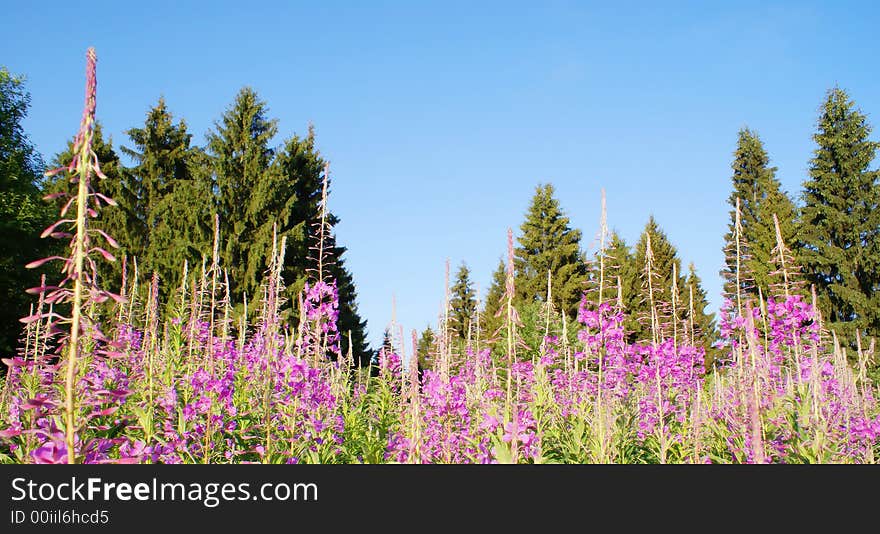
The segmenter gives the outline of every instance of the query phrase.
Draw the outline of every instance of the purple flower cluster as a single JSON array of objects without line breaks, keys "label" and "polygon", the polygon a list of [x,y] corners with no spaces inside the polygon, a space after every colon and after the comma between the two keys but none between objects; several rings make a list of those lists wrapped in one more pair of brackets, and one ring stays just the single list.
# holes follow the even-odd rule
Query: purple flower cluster
[{"label": "purple flower cluster", "polygon": [[[279,317],[263,317],[247,337],[228,336],[199,309],[170,323],[162,339],[129,324],[118,325],[114,339],[117,355],[111,358],[90,354],[83,360],[76,384],[79,427],[74,438],[78,462],[208,463],[379,461],[430,463],[472,463],[565,461],[748,462],[875,462],[880,438],[880,417],[873,383],[853,370],[842,354],[824,346],[812,309],[798,296],[769,299],[764,309],[747,304],[741,317],[727,303],[721,318],[721,365],[706,372],[704,349],[667,337],[651,344],[627,342],[623,312],[608,303],[582,302],[578,314],[580,329],[570,340],[551,332],[513,361],[487,347],[449,348],[442,368],[418,370],[394,352],[379,351],[375,374],[360,374],[339,364],[335,284],[308,285],[303,299],[304,321],[298,329],[282,325]],[[19,462],[52,463],[67,462],[58,365],[15,357],[4,361],[9,368],[0,402],[0,452]]]},{"label": "purple flower cluster", "polygon": [[328,352],[339,355],[340,351],[339,343],[340,339],[337,324],[339,316],[339,296],[335,281],[330,283],[319,281],[312,284],[306,283],[304,290],[303,313],[306,319],[311,324],[301,342],[303,347],[313,348],[313,350],[322,348]]}]

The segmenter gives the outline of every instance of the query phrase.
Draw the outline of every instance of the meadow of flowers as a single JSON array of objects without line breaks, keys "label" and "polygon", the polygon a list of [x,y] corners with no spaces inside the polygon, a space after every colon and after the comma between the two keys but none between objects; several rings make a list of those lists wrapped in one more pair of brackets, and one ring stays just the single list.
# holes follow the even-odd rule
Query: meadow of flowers
[{"label": "meadow of flowers", "polygon": [[[185,294],[161,328],[150,302],[122,306],[108,342],[88,342],[76,369],[74,456],[80,462],[232,463],[365,462],[462,463],[729,462],[875,462],[880,432],[880,410],[864,368],[868,354],[862,353],[854,369],[840,348],[822,333],[811,307],[798,296],[768,300],[765,310],[754,308],[739,314],[728,306],[722,317],[726,357],[706,373],[703,351],[683,340],[631,345],[624,341],[623,314],[611,303],[581,302],[576,346],[549,335],[539,347],[520,348],[509,366],[495,360],[487,348],[469,347],[462,353],[448,352],[422,374],[402,364],[404,350],[380,354],[377,376],[354,368],[336,350],[334,283],[319,283],[307,288],[303,300],[304,319],[296,330],[279,324],[277,303],[267,302],[259,322],[235,337],[212,303],[210,272],[198,280],[196,294]],[[5,361],[9,368],[2,391],[2,459],[6,462],[67,463],[64,408],[66,364],[45,353],[46,324],[43,320],[30,323],[26,355]],[[145,325],[128,309],[144,308]]]},{"label": "meadow of flowers", "polygon": [[[214,254],[200,266],[184,266],[183,282],[167,306],[160,306],[158,280],[140,276],[135,267],[127,267],[121,296],[100,290],[94,278],[95,262],[113,258],[97,241],[114,245],[111,237],[89,229],[89,221],[114,201],[100,195],[91,179],[101,171],[89,144],[94,120],[94,55],[75,161],[66,170],[79,188],[71,196],[60,221],[45,232],[70,241],[70,256],[53,258],[64,265],[59,285],[41,284],[19,355],[2,360],[8,369],[0,389],[0,463],[865,463],[874,463],[880,451],[880,407],[867,370],[875,346],[853,348],[824,329],[813,302],[786,286],[764,300],[726,301],[721,313],[720,355],[707,365],[705,350],[695,345],[687,325],[666,325],[660,314],[652,311],[653,340],[629,343],[619,302],[582,299],[576,321],[561,335],[548,325],[537,347],[524,342],[512,297],[514,290],[512,257],[508,263],[503,325],[494,342],[453,343],[442,326],[437,352],[429,369],[416,368],[416,334],[406,341],[402,326],[394,324],[392,348],[382,350],[373,369],[355,368],[351,355],[341,352],[336,282],[315,277],[294,302],[284,302],[280,285],[284,240],[275,246],[254,320],[234,316],[228,296],[228,281]],[[295,325],[281,320],[285,305],[299,310]]]}]

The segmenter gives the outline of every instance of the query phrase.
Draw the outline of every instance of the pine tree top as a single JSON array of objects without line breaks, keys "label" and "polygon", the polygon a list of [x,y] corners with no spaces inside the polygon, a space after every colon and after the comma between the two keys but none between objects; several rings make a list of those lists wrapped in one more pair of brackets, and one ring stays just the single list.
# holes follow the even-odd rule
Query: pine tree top
[{"label": "pine tree top", "polygon": [[762,141],[755,131],[745,128],[739,131],[733,162],[732,190],[728,201],[731,207],[729,223],[724,245],[725,267],[721,274],[725,280],[724,291],[731,299],[754,298],[760,293],[767,295],[771,285],[772,259],[776,238],[773,216],[777,216],[784,239],[789,243],[795,240],[797,210],[793,202],[783,190],[776,176],[777,168],[770,166],[770,159]]},{"label": "pine tree top", "polygon": [[556,306],[570,314],[574,313],[583,292],[586,288],[587,276],[586,258],[581,249],[581,231],[571,227],[569,218],[565,214],[555,196],[552,184],[542,184],[537,186],[521,228],[521,232],[515,252],[515,265],[517,297],[527,302],[547,300],[547,272],[551,273],[553,299]]},{"label": "pine tree top", "polygon": [[849,343],[853,343],[857,329],[864,335],[880,335],[880,218],[880,173],[870,167],[880,144],[869,139],[872,130],[867,118],[843,89],[835,87],[829,90],[821,107],[814,139],[817,145],[810,163],[809,177],[803,184],[804,204],[799,231],[800,260],[810,282],[816,286],[820,309],[827,324]]}]

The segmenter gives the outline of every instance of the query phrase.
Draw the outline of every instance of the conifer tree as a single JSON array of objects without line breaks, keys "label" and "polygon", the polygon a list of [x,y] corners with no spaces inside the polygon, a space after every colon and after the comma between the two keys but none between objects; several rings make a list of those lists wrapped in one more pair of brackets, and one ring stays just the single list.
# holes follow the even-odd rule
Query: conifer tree
[{"label": "conifer tree", "polygon": [[[783,236],[787,243],[792,243],[795,238],[796,224],[796,209],[793,202],[783,190],[775,175],[777,168],[769,166],[769,158],[760,137],[753,131],[746,128],[740,130],[732,164],[733,173],[732,178],[733,189],[728,201],[731,206],[729,229],[725,237],[725,267],[722,272],[725,294],[733,299],[736,295],[756,297],[760,293],[765,296],[769,293],[772,254],[776,241],[773,214],[777,216]],[[736,208],[738,204],[740,212],[739,258],[737,257]],[[739,259],[739,276],[737,276],[737,263]]]},{"label": "conifer tree", "polygon": [[809,281],[815,285],[823,321],[848,343],[854,343],[856,331],[866,335],[880,336],[880,173],[870,167],[880,143],[869,140],[871,127],[845,91],[836,87],[828,92],[818,122],[818,131],[812,136],[817,145],[809,169],[809,177],[804,184],[802,217],[799,233],[800,257]]},{"label": "conifer tree", "polygon": [[[310,276],[315,277],[320,262],[323,280],[335,279],[338,288],[340,311],[337,325],[340,332],[342,354],[348,354],[350,338],[355,361],[361,366],[369,364],[372,355],[366,342],[366,323],[358,314],[353,277],[344,264],[345,248],[337,244],[332,228],[339,220],[331,211],[324,214],[324,229],[321,259],[314,254],[316,231],[321,220],[321,205],[326,169],[326,164],[315,146],[314,130],[310,126],[307,138],[292,136],[276,152],[268,143],[277,131],[277,120],[267,118],[267,105],[249,88],[243,88],[209,137],[209,151],[213,161],[217,201],[223,245],[222,264],[229,271],[233,300],[240,303],[245,292],[252,301],[259,298],[259,287],[267,266],[274,239],[286,238],[283,278],[289,303],[296,302],[296,296]],[[287,320],[296,321],[298,312],[292,305],[287,311]]]},{"label": "conifer tree", "polygon": [[[601,302],[608,302],[616,306],[619,295],[624,302],[640,290],[636,274],[633,268],[634,257],[629,247],[617,231],[612,231],[608,239],[604,253],[604,281]],[[599,303],[599,274],[600,265],[597,251],[596,255],[590,266],[590,275],[591,283],[587,294],[588,300]]]},{"label": "conifer tree", "polygon": [[383,332],[382,340],[379,346],[375,351],[371,351],[367,358],[367,363],[364,365],[359,365],[359,367],[367,367],[370,375],[374,377],[379,376],[380,372],[380,356],[383,354],[390,354],[395,352],[393,336],[390,327],[386,327]]},{"label": "conifer tree", "polygon": [[450,326],[459,340],[466,341],[468,337],[468,333],[476,311],[476,294],[470,276],[470,272],[466,264],[462,263],[457,272],[455,281],[451,289],[450,308]]},{"label": "conifer tree", "polygon": [[122,147],[122,151],[135,161],[136,166],[125,172],[137,189],[138,222],[143,234],[143,255],[139,260],[141,270],[146,273],[157,272],[162,282],[159,287],[163,296],[167,296],[179,286],[183,265],[185,260],[191,268],[199,264],[203,256],[210,256],[211,249],[213,209],[210,179],[206,169],[207,160],[199,150],[191,146],[191,135],[187,131],[186,123],[181,119],[176,125],[164,101],[161,97],[157,104],[148,111],[143,128],[132,128],[126,132],[135,148]]},{"label": "conifer tree", "polygon": [[337,258],[330,268],[331,276],[336,280],[340,304],[340,312],[338,322],[338,327],[342,335],[341,349],[343,354],[347,354],[350,346],[356,365],[361,366],[366,365],[369,358],[369,346],[366,340],[367,321],[361,318],[358,309],[356,288],[352,274],[344,265],[342,255],[345,251],[346,247],[336,246],[334,237],[332,243],[334,243],[331,249],[333,254]]},{"label": "conifer tree", "polygon": [[708,311],[709,307],[707,295],[693,263],[689,263],[688,272],[682,294],[682,301],[684,310],[683,315],[686,321],[686,331],[688,339],[696,346],[704,348],[706,352],[705,362],[708,369],[716,354],[712,347],[716,337],[716,331],[715,314]]},{"label": "conifer tree", "polygon": [[502,258],[493,274],[491,283],[486,296],[480,318],[481,330],[483,341],[488,341],[496,337],[496,333],[504,320],[497,314],[502,307],[502,301],[505,291],[506,269],[503,258]]},{"label": "conifer tree", "polygon": [[417,344],[417,358],[419,371],[423,371],[432,368],[433,363],[436,352],[436,335],[430,326],[426,326],[419,337]]},{"label": "conifer tree", "polygon": [[[252,204],[251,213],[265,212],[263,225],[257,232],[259,247],[270,249],[273,226],[277,224],[279,235],[286,235],[288,239],[285,262],[284,278],[291,298],[301,290],[311,271],[317,271],[317,261],[313,249],[317,244],[317,233],[320,222],[324,175],[326,170],[326,165],[315,145],[314,129],[310,125],[308,135],[303,138],[296,135],[287,140],[277,154],[269,177],[258,197],[263,199]],[[330,269],[336,260],[336,255],[332,253],[335,242],[331,231],[325,234],[325,245],[327,249],[320,260],[327,261],[326,269]],[[329,210],[325,215],[325,229],[332,229],[338,222],[338,218]],[[247,271],[255,278],[259,277],[263,266],[252,263]],[[332,273],[328,271],[321,275],[326,279]]]},{"label": "conifer tree", "polygon": [[521,226],[522,235],[518,239],[518,246],[515,251],[516,290],[518,299],[524,302],[542,301],[546,299],[548,270],[551,274],[554,307],[574,317],[587,283],[587,270],[585,254],[580,249],[581,231],[570,227],[570,220],[562,211],[551,184],[545,184],[537,187],[524,221]]},{"label": "conifer tree", "polygon": [[[789,247],[797,242],[797,219],[798,215],[796,207],[786,192],[782,190],[779,181],[773,176],[764,189],[765,196],[758,206],[756,222],[753,232],[746,228],[746,239],[752,232],[752,263],[751,269],[755,274],[756,284],[764,296],[772,293],[774,276],[773,269],[774,259],[776,255],[777,239],[774,217],[778,223],[781,236],[784,244]],[[766,257],[767,263],[758,263]]]},{"label": "conifer tree", "polygon": [[[102,122],[96,121],[94,130],[92,146],[106,179],[100,179],[95,188],[116,202],[117,206],[110,209],[101,210],[98,217],[92,223],[94,228],[102,230],[113,237],[120,246],[111,252],[117,261],[98,262],[98,275],[101,280],[100,285],[104,288],[118,293],[121,287],[122,263],[120,259],[124,256],[142,258],[146,250],[144,215],[138,196],[138,185],[126,171],[113,147],[112,138],[104,140]],[[46,182],[46,190],[50,193],[67,190],[73,186],[61,174],[57,174]],[[72,137],[64,151],[56,155],[53,162],[53,167],[66,167],[73,158],[74,141]]]},{"label": "conifer tree", "polygon": [[[309,125],[308,135],[304,137],[294,136],[285,141],[282,147],[275,155],[272,165],[255,186],[248,213],[254,224],[253,241],[249,244],[245,272],[245,280],[249,287],[256,287],[263,275],[272,246],[273,235],[288,238],[282,275],[285,284],[288,301],[293,303],[308,279],[316,279],[318,268],[318,229],[321,224],[323,191],[328,166],[316,147],[314,129]],[[353,277],[345,265],[345,247],[339,245],[332,229],[340,220],[331,210],[324,212],[323,246],[320,260],[323,280],[336,280],[340,306],[337,326],[341,335],[341,352],[348,355],[350,337],[355,362],[361,366],[368,365],[371,355],[366,339],[366,321],[360,317],[357,305],[357,295]],[[295,307],[287,309],[289,321],[295,322],[298,316]],[[330,178],[327,174],[326,179],[329,194]]]},{"label": "conifer tree", "polygon": [[239,91],[234,101],[208,135],[208,151],[212,158],[217,212],[220,218],[221,264],[229,273],[232,297],[235,302],[241,302],[245,292],[251,300],[258,294],[259,283],[257,276],[248,276],[248,261],[254,256],[265,265],[267,254],[259,254],[259,250],[249,248],[255,245],[257,228],[265,221],[253,217],[252,207],[267,199],[258,197],[257,192],[266,193],[265,182],[275,152],[268,144],[277,131],[277,120],[268,118],[268,107],[252,88],[246,87]]},{"label": "conifer tree", "polygon": [[618,295],[614,295],[615,301],[619,295],[625,310],[626,308],[626,303],[632,301],[634,295],[636,295],[641,291],[641,287],[638,267],[633,250],[617,232],[613,232],[611,238],[608,256],[612,266],[612,275],[619,278],[619,282]]},{"label": "conifer tree", "polygon": [[[635,248],[633,266],[640,287],[639,291],[630,293],[626,296],[625,307],[629,315],[627,325],[633,341],[647,341],[652,339],[652,304],[659,320],[660,334],[668,337],[678,325],[683,313],[681,291],[687,284],[681,269],[681,262],[676,249],[651,215]],[[650,240],[651,261],[648,263],[648,244]],[[672,292],[675,285],[677,292]],[[673,306],[676,312],[673,316]],[[676,276],[673,280],[673,271]]]},{"label": "conifer tree", "polygon": [[379,347],[376,351],[375,356],[375,361],[378,361],[378,356],[383,352],[386,354],[390,354],[395,352],[393,337],[391,333],[390,328],[386,327],[383,332],[383,337]]},{"label": "conifer tree", "polygon": [[22,125],[30,105],[30,94],[25,90],[23,77],[12,75],[6,68],[0,68],[0,299],[4,303],[0,309],[0,353],[4,358],[12,356],[18,344],[21,325],[18,319],[28,314],[31,297],[24,290],[39,285],[41,270],[31,270],[24,267],[29,262],[49,255],[50,240],[38,238],[41,232],[52,220],[50,206],[41,199],[43,162]]}]

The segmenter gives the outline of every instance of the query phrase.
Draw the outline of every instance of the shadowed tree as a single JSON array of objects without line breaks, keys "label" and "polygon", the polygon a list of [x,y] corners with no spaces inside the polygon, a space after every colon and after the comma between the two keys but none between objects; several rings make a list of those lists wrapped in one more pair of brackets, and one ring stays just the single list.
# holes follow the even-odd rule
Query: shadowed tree
[{"label": "shadowed tree", "polygon": [[48,255],[52,242],[39,237],[42,230],[52,222],[52,209],[41,197],[43,162],[22,126],[30,105],[30,96],[24,87],[24,78],[12,75],[6,68],[0,68],[0,298],[4,302],[0,314],[0,354],[5,358],[14,354],[22,326],[18,319],[27,315],[32,298],[25,290],[39,285],[40,274],[47,269],[33,270],[24,268],[27,263]]},{"label": "shadowed tree", "polygon": [[419,338],[417,344],[417,348],[418,368],[420,372],[432,368],[433,363],[436,353],[436,335],[430,326],[426,326]]},{"label": "shadowed tree", "polygon": [[[341,334],[342,354],[349,354],[349,337],[356,365],[364,366],[369,363],[371,352],[366,339],[367,325],[358,312],[357,293],[352,273],[346,268],[344,255],[347,249],[337,243],[333,229],[340,220],[328,207],[323,215],[325,228],[322,252],[318,252],[318,230],[321,223],[325,181],[328,196],[332,182],[329,173],[329,167],[316,147],[314,129],[310,124],[307,136],[303,138],[296,136],[287,141],[277,157],[271,176],[278,181],[277,186],[268,188],[271,203],[254,206],[255,213],[262,209],[267,213],[264,219],[277,221],[288,237],[288,248],[286,252],[284,279],[292,298],[301,289],[308,278],[318,276],[317,256],[323,253],[321,275],[325,280],[332,279],[336,281],[339,297],[339,310],[338,327]],[[262,235],[269,236],[268,222],[261,231]],[[292,310],[292,317],[296,317],[296,310]]]},{"label": "shadowed tree", "polygon": [[712,346],[717,337],[715,314],[708,311],[710,309],[706,292],[696,271],[694,264],[690,263],[688,267],[688,274],[682,292],[682,301],[684,309],[685,328],[689,338],[694,345],[703,348],[706,352],[705,364],[707,368],[711,368],[712,361],[717,357],[717,352]]}]

